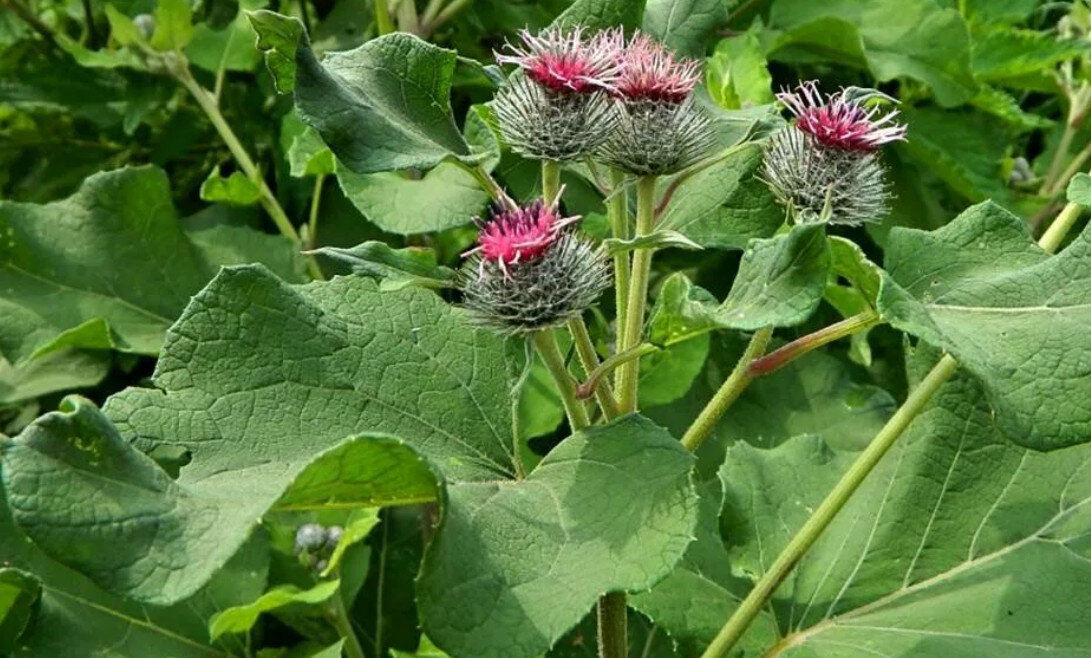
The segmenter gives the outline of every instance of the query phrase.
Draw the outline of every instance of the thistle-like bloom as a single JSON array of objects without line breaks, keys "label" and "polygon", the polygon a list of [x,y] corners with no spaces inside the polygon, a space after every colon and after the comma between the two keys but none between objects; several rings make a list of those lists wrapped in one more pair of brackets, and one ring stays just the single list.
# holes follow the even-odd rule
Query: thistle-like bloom
[{"label": "thistle-like bloom", "polygon": [[494,208],[488,221],[483,222],[477,246],[466,255],[470,256],[460,272],[460,285],[471,321],[478,325],[504,335],[523,334],[559,325],[578,315],[595,302],[610,283],[608,260],[603,253],[568,229],[579,217],[562,217],[555,206],[551,207],[540,201],[522,208],[510,209]]},{"label": "thistle-like bloom", "polygon": [[796,222],[822,222],[853,225],[880,220],[888,213],[889,191],[883,167],[876,152],[847,150],[825,146],[812,134],[789,127],[774,134],[767,143],[762,168],[762,177],[780,203],[788,208]]},{"label": "thistle-like bloom", "polygon": [[616,97],[620,100],[616,128],[597,153],[604,162],[637,175],[661,175],[674,173],[694,163],[706,154],[714,142],[709,119],[694,101],[692,93],[699,79],[699,66],[697,62],[676,58],[671,52],[648,36],[638,32],[631,39],[623,54],[621,75],[616,84]]},{"label": "thistle-like bloom", "polygon": [[778,200],[787,207],[796,221],[853,224],[880,220],[888,213],[889,189],[877,151],[883,144],[906,139],[906,128],[893,122],[897,111],[881,114],[878,108],[865,109],[864,104],[871,99],[894,100],[878,91],[849,87],[823,98],[813,81],[799,84],[794,92],[784,91],[777,96],[796,117],[795,123],[772,136],[767,144],[763,162],[763,177]]},{"label": "thistle-like bloom", "polygon": [[[648,100],[665,103],[681,104],[690,96],[700,79],[700,65],[698,61],[677,58],[660,44],[644,33],[636,32],[624,50],[620,75],[614,85],[618,96],[628,101]],[[617,40],[623,38],[619,29],[611,38]]]},{"label": "thistle-like bloom", "polygon": [[894,100],[881,92],[853,87],[845,88],[824,98],[819,92],[815,81],[799,83],[794,91],[783,90],[776,96],[797,119],[795,126],[800,130],[811,135],[824,146],[851,151],[873,151],[885,144],[906,139],[906,126],[894,123],[898,111],[883,113],[877,106],[867,110],[863,105],[873,99]]},{"label": "thistle-like bloom", "polygon": [[597,91],[610,91],[620,72],[618,52],[621,44],[614,32],[604,32],[588,39],[579,27],[567,31],[561,28],[551,27],[534,36],[525,29],[519,33],[521,46],[506,44],[510,54],[495,53],[496,62],[516,65],[534,82],[555,93],[585,93]]}]

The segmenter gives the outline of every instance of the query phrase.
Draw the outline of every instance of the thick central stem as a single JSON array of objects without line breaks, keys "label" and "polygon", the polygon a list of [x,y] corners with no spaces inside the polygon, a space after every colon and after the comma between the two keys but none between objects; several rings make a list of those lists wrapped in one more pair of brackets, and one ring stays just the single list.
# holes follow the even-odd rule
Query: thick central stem
[{"label": "thick central stem", "polygon": [[[626,177],[623,171],[613,168],[610,173],[610,197],[607,202],[607,210],[614,239],[626,240],[631,237],[628,206],[628,193],[624,188]],[[618,337],[618,353],[622,352],[620,335],[626,325],[630,276],[630,253],[620,252],[613,256],[616,315],[616,325]],[[620,370],[616,382],[620,385]]]},{"label": "thick central stem", "polygon": [[[643,327],[650,269],[654,251],[650,249],[637,249],[633,255],[631,279],[628,293],[625,323],[618,342],[618,352],[624,352],[639,343]],[[654,227],[656,176],[643,176],[637,182],[636,238],[650,234]],[[622,365],[619,369],[619,406],[622,413],[631,413],[636,411],[637,405],[639,370],[640,360],[633,360]]]}]

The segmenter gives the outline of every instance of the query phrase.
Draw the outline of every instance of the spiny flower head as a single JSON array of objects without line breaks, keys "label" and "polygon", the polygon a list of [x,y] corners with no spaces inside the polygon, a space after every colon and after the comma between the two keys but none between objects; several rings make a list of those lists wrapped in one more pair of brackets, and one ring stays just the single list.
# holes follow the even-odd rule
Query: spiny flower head
[{"label": "spiny flower head", "polygon": [[[617,95],[626,100],[634,101],[647,100],[675,104],[680,104],[688,98],[700,79],[700,65],[697,61],[675,57],[669,50],[649,36],[638,31],[631,38],[621,55],[621,72],[615,85]],[[623,38],[619,29],[612,37],[616,40]]]},{"label": "spiny flower head", "polygon": [[889,211],[889,189],[878,153],[874,151],[858,151],[826,147],[814,135],[788,127],[772,135],[766,145],[761,176],[780,203],[788,209],[795,222],[819,222],[854,225],[881,220]]},{"label": "spiny flower head", "polygon": [[603,90],[610,90],[620,71],[619,54],[620,41],[614,33],[604,32],[587,39],[581,27],[569,29],[550,27],[535,36],[526,30],[519,31],[520,46],[506,44],[510,54],[495,53],[496,60],[500,63],[516,64],[534,82],[555,93],[585,93]]},{"label": "spiny flower head", "polygon": [[534,82],[527,75],[513,75],[497,94],[491,105],[494,110],[502,139],[518,153],[528,158],[564,161],[578,158],[594,150],[609,136],[617,120],[614,102],[605,92],[597,91],[589,93],[557,93]]},{"label": "spiny flower head", "polygon": [[541,199],[528,206],[511,208],[494,206],[487,221],[478,221],[481,231],[478,238],[478,246],[469,253],[480,253],[483,260],[495,262],[504,267],[538,258],[556,242],[565,227],[579,221],[579,217],[561,217],[556,206],[547,206]]},{"label": "spiny flower head", "polygon": [[837,92],[824,97],[819,92],[815,81],[799,83],[794,91],[784,90],[776,96],[797,118],[795,128],[813,136],[822,146],[851,151],[874,151],[886,143],[906,140],[906,126],[894,123],[897,110],[883,114],[879,108],[866,109],[863,104],[872,99],[894,100],[881,92],[853,87],[844,88]]},{"label": "spiny flower head", "polygon": [[497,210],[489,222],[483,225],[479,245],[468,253],[469,257],[459,273],[459,286],[463,294],[463,305],[474,324],[504,335],[523,334],[559,325],[577,316],[593,304],[610,284],[609,263],[604,252],[566,228],[578,218],[561,218],[556,210],[540,201],[522,208]]}]

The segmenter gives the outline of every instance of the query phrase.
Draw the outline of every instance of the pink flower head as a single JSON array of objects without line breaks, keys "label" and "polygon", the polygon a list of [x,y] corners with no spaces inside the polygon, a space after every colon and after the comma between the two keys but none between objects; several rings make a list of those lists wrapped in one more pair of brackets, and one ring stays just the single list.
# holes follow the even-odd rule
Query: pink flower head
[{"label": "pink flower head", "polygon": [[521,68],[531,80],[556,93],[587,93],[598,90],[610,90],[619,73],[618,43],[612,34],[604,32],[590,38],[585,38],[582,29],[578,27],[567,31],[557,28],[548,28],[535,36],[525,29],[520,32],[521,48],[509,43],[507,47],[511,54],[494,53],[498,63],[514,64]]},{"label": "pink flower head", "polygon": [[557,241],[564,228],[579,220],[579,216],[561,217],[556,205],[548,207],[543,201],[539,200],[527,206],[510,208],[494,207],[487,222],[479,222],[481,229],[478,239],[478,246],[465,254],[481,253],[482,261],[495,261],[502,267],[538,259]]},{"label": "pink flower head", "polygon": [[796,128],[811,135],[824,146],[843,150],[862,151],[873,151],[885,144],[906,139],[906,126],[894,123],[897,111],[882,114],[879,108],[866,109],[863,104],[873,98],[892,99],[881,92],[853,87],[845,88],[824,98],[819,92],[815,81],[799,83],[795,91],[784,90],[776,96],[797,118]]},{"label": "pink flower head", "polygon": [[627,100],[649,100],[677,104],[683,102],[693,90],[700,79],[700,63],[693,60],[677,58],[666,48],[644,33],[636,32],[622,53],[622,67],[621,74],[615,86],[619,95]]}]

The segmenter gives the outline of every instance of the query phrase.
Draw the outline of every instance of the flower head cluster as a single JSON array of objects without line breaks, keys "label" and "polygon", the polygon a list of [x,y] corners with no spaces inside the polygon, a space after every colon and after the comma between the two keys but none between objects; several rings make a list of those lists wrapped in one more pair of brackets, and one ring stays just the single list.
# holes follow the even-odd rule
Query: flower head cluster
[{"label": "flower head cluster", "polygon": [[878,149],[885,144],[906,139],[906,127],[893,122],[897,112],[882,113],[877,107],[867,108],[865,104],[874,99],[893,100],[880,92],[850,87],[824,97],[818,91],[815,82],[804,82],[793,91],[784,91],[777,96],[796,118],[795,124],[773,135],[767,143],[762,168],[762,176],[780,203],[787,207],[796,221],[853,224],[880,220],[887,213],[890,195],[884,169],[879,159]]},{"label": "flower head cluster", "polygon": [[496,60],[500,63],[517,65],[534,82],[555,93],[586,93],[596,91],[610,90],[620,71],[618,53],[619,45],[616,35],[611,32],[603,32],[587,40],[580,27],[567,31],[558,28],[548,28],[536,36],[523,29],[519,34],[521,45],[507,44],[509,54],[495,53]]},{"label": "flower head cluster", "polygon": [[822,98],[815,81],[800,83],[794,91],[784,90],[776,96],[797,119],[796,128],[811,135],[824,146],[846,150],[863,151],[873,151],[885,144],[906,139],[906,126],[894,123],[897,110],[883,114],[879,107],[865,108],[864,104],[873,99],[894,100],[880,92],[852,87],[846,88]]},{"label": "flower head cluster", "polygon": [[609,164],[637,175],[659,175],[677,172],[701,158],[713,142],[709,120],[695,103],[692,94],[700,78],[698,62],[679,58],[646,34],[636,32],[623,50],[621,72],[615,87],[615,97],[619,99],[619,114],[616,127],[599,151],[600,157]]},{"label": "flower head cluster", "polygon": [[556,208],[539,201],[524,207],[493,209],[488,220],[482,222],[477,247],[468,252],[469,257],[460,273],[460,287],[463,293],[463,303],[474,323],[502,334],[521,334],[555,326],[577,316],[597,301],[610,282],[609,267],[604,254],[568,229],[579,217],[562,217]]}]

